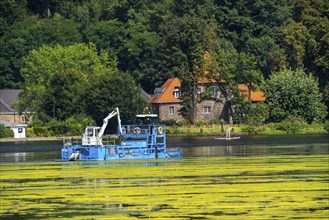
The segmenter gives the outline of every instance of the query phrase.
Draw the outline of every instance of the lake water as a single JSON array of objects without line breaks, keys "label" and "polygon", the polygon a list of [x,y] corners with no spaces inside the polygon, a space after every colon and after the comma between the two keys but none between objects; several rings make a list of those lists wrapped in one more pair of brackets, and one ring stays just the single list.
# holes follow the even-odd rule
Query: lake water
[{"label": "lake water", "polygon": [[170,138],[167,142],[169,147],[181,147],[184,158],[176,160],[93,161],[85,162],[54,162],[60,155],[61,142],[56,141],[46,142],[30,142],[0,143],[0,219],[144,219],[148,218],[159,219],[329,219],[329,141],[327,135],[290,135],[288,136],[247,136],[235,141],[215,140],[211,137],[193,138]]}]

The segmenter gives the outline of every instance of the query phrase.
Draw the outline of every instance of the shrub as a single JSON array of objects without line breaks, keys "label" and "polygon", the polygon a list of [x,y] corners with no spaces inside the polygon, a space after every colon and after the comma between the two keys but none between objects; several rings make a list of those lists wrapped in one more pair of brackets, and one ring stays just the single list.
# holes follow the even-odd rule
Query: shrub
[{"label": "shrub", "polygon": [[241,132],[249,134],[253,134],[253,135],[257,134],[257,130],[255,126],[246,126],[245,128],[244,126],[241,130]]},{"label": "shrub", "polygon": [[282,121],[277,125],[277,129],[280,130],[284,131],[288,134],[297,134],[306,123],[304,119],[300,117],[291,115],[290,114],[287,118]]},{"label": "shrub", "polygon": [[36,137],[37,136],[34,131],[34,128],[32,127],[27,127],[26,130],[26,136],[29,137]]},{"label": "shrub", "polygon": [[175,126],[171,127],[167,127],[166,130],[167,134],[171,134],[174,135],[179,133],[177,127]]},{"label": "shrub", "polygon": [[76,114],[78,115],[74,115],[66,119],[64,123],[65,124],[65,128],[63,129],[66,129],[65,132],[68,135],[80,135],[83,133],[86,126],[94,125],[95,123],[95,122],[91,117],[86,115],[87,114]]},{"label": "shrub", "polygon": [[[308,123],[312,123],[314,121],[322,121],[327,114],[326,107],[322,102],[322,95],[319,89],[317,79],[310,74],[306,74],[301,68],[294,71],[288,69],[280,72],[273,72],[268,80],[264,89],[269,109],[269,120],[272,122],[279,122],[292,115],[299,117],[303,117]],[[295,132],[296,128],[288,126],[292,129],[291,132]]]},{"label": "shrub", "polygon": [[223,123],[224,125],[224,120],[222,119],[211,119],[209,122],[210,125],[219,125]]},{"label": "shrub", "polygon": [[48,127],[49,132],[50,130],[51,136],[58,136],[62,135],[67,132],[67,129],[65,129],[65,124],[62,122],[58,121],[54,119],[50,121]]},{"label": "shrub", "polygon": [[32,122],[31,127],[29,130],[30,135],[33,136],[40,136],[44,137],[55,136],[60,136],[64,135],[65,136],[80,135],[83,133],[86,126],[95,124],[94,120],[91,117],[84,114],[77,114],[79,115],[74,115],[68,118],[64,121],[58,121],[54,119],[50,120],[48,124],[46,125],[40,120],[36,119],[36,120]]},{"label": "shrub", "polygon": [[241,104],[238,109],[237,107],[237,112],[235,120],[236,123],[244,123],[249,125],[258,126],[264,123],[269,117],[269,109],[267,104],[263,103],[252,103],[249,101],[244,103],[243,107]]},{"label": "shrub", "polygon": [[329,133],[329,120],[326,120],[323,125],[324,129]]},{"label": "shrub", "polygon": [[206,126],[210,125],[210,122],[205,120],[201,120],[196,122],[195,121],[195,126],[200,127],[202,126]]},{"label": "shrub", "polygon": [[179,126],[190,126],[191,124],[191,122],[185,119],[184,120],[178,121],[177,124]]},{"label": "shrub", "polygon": [[33,127],[34,132],[36,136],[41,137],[47,137],[52,136],[50,131],[49,131],[47,126],[42,126],[38,127]]},{"label": "shrub", "polygon": [[1,124],[0,127],[0,138],[5,138],[14,137],[14,133],[10,128],[6,128],[5,126]]},{"label": "shrub", "polygon": [[173,119],[169,119],[171,120],[166,120],[160,121],[160,124],[163,124],[167,126],[176,126],[177,124],[177,122]]}]

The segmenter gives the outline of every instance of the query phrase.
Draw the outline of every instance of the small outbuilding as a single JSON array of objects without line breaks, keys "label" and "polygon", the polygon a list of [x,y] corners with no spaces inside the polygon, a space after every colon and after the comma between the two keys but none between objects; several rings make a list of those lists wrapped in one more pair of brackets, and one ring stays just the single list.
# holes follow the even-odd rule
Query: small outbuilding
[{"label": "small outbuilding", "polygon": [[27,124],[23,124],[11,123],[6,121],[0,120],[0,124],[2,124],[6,127],[11,129],[12,131],[13,129],[14,134],[14,138],[26,138],[26,127],[28,126]]}]

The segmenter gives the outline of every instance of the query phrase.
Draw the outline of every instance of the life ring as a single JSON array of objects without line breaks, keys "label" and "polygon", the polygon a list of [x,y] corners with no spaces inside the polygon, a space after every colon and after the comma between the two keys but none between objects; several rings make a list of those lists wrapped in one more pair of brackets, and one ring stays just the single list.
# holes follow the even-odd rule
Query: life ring
[{"label": "life ring", "polygon": [[141,133],[141,129],[139,127],[135,127],[134,130],[135,135],[136,134],[140,134]]},{"label": "life ring", "polygon": [[158,127],[157,131],[158,129],[158,134],[162,134],[163,132],[163,128],[162,127]]}]

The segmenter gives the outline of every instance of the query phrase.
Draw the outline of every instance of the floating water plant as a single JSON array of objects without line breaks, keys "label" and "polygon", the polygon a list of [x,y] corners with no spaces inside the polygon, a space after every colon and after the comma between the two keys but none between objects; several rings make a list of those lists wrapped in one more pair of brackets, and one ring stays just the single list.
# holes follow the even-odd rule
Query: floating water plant
[{"label": "floating water plant", "polygon": [[212,157],[186,158],[179,160],[143,160],[110,162],[106,161],[98,162],[71,162],[9,163],[1,163],[0,174],[0,187],[1,191],[0,210],[0,218],[5,219],[130,219],[147,218],[170,219],[191,219],[195,218],[208,219],[268,219],[275,218],[284,219],[299,218],[308,219],[313,218],[317,219],[329,216],[328,202],[329,198],[329,160],[327,155],[299,155],[295,156],[229,157],[225,158]]}]

